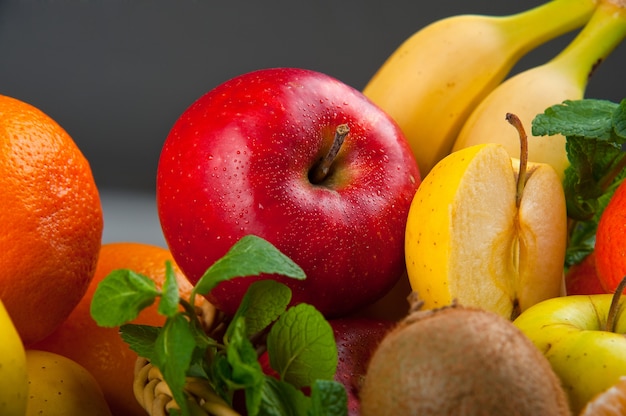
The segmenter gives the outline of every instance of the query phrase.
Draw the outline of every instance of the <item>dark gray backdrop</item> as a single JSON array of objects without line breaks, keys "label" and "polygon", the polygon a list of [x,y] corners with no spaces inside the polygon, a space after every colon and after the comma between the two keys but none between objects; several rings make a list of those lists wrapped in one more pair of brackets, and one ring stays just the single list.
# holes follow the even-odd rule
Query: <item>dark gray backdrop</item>
[{"label": "dark gray backdrop", "polygon": [[[385,59],[403,40],[428,23],[447,16],[464,13],[503,14],[518,12],[543,3],[537,0],[451,0],[425,1],[413,0],[285,1],[181,0],[0,0],[0,93],[24,100],[47,112],[67,130],[90,161],[98,185],[104,191],[113,189],[152,193],[160,148],[176,118],[198,97],[221,82],[247,71],[274,66],[297,66],[325,72],[361,89]],[[587,96],[617,100],[626,97],[626,88],[623,77],[626,48],[622,44],[598,70],[589,84]],[[549,43],[525,57],[513,72],[544,62],[558,52],[574,34],[569,34]]]}]

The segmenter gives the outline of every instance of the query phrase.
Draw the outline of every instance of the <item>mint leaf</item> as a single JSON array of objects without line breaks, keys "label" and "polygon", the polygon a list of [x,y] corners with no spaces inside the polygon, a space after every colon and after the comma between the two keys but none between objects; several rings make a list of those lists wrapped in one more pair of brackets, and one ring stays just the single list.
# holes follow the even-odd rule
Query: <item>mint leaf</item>
[{"label": "mint leaf", "polygon": [[267,416],[301,416],[306,415],[311,406],[311,401],[302,391],[297,389],[292,384],[277,380],[270,376],[266,376],[262,391],[261,410],[260,414]]},{"label": "mint leaf", "polygon": [[597,199],[606,191],[606,178],[616,170],[621,170],[620,164],[625,155],[619,146],[614,143],[590,139],[583,137],[567,137],[566,147],[570,161],[570,165],[566,170],[563,184],[566,197],[568,216],[576,220],[588,220],[598,211],[599,207]]},{"label": "mint leaf", "polygon": [[588,99],[566,101],[550,107],[534,118],[532,130],[534,135],[546,135],[561,134],[566,136],[566,148],[570,165],[566,170],[563,185],[566,198],[567,214],[570,221],[570,231],[565,263],[566,269],[580,261],[594,250],[597,225],[603,211],[617,186],[623,180],[626,173],[626,154],[623,147],[626,142],[626,99],[617,104],[606,100]]},{"label": "mint leaf", "polygon": [[[239,318],[245,316],[246,328],[246,335],[250,337],[262,331],[278,318],[286,309],[291,299],[291,290],[285,285],[277,281],[268,279],[259,281],[252,283],[244,296],[238,309],[233,319],[233,322]],[[226,334],[228,339],[232,336],[229,329]]]},{"label": "mint leaf", "polygon": [[272,327],[268,335],[267,346],[271,367],[279,373],[282,379],[292,384],[298,388],[309,386],[317,379],[332,379],[336,370],[338,357],[336,344],[332,328],[321,313],[311,305],[305,304],[299,304],[287,310]]},{"label": "mint leaf", "polygon": [[179,296],[179,291],[178,284],[174,270],[171,261],[167,260],[166,263],[165,281],[162,288],[162,296],[158,308],[158,312],[163,315],[170,317],[178,312]]},{"label": "mint leaf", "polygon": [[567,100],[560,104],[555,105],[548,108],[543,113],[536,116],[532,123],[532,134],[536,136],[552,135],[559,134],[564,136],[592,138],[607,141],[615,137],[613,129],[613,116],[618,105],[610,101],[595,99],[583,99],[581,100]]},{"label": "mint leaf", "polygon": [[329,380],[316,380],[312,386],[311,395],[312,406],[308,414],[310,416],[347,416],[347,394],[343,385],[337,381]]},{"label": "mint leaf", "polygon": [[151,362],[160,369],[164,380],[170,388],[174,399],[181,408],[183,414],[187,414],[187,403],[184,391],[184,387],[186,380],[187,370],[190,366],[192,356],[196,345],[194,336],[190,328],[188,319],[182,314],[177,314],[167,320],[155,342],[154,351],[154,360]]},{"label": "mint leaf", "polygon": [[210,267],[196,284],[193,293],[206,294],[221,282],[237,277],[254,276],[262,274],[277,274],[302,280],[306,277],[304,272],[301,268],[269,242],[259,237],[252,235],[246,235],[233,245],[226,255],[218,260]]},{"label": "mint leaf", "polygon": [[215,392],[222,398],[228,402],[231,400],[231,391],[239,388],[242,386],[236,386],[231,382],[232,376],[232,368],[225,354],[221,352],[214,355],[209,363],[209,378],[212,382]]},{"label": "mint leaf", "polygon": [[147,325],[129,324],[123,324],[120,328],[121,337],[138,356],[143,357],[152,362],[156,357],[154,350],[155,343],[162,328]]},{"label": "mint leaf", "polygon": [[613,115],[613,127],[616,135],[622,139],[622,144],[626,139],[626,99],[623,99],[620,103],[618,107],[615,111]]},{"label": "mint leaf", "polygon": [[108,327],[115,327],[131,321],[137,317],[140,311],[153,303],[156,297],[160,294],[153,280],[146,276],[125,269],[113,270],[99,283],[94,293],[90,307],[90,313],[99,326]]},{"label": "mint leaf", "polygon": [[[231,323],[232,328],[230,341],[227,345],[226,351],[228,362],[232,368],[231,379],[232,384],[245,389],[245,394],[246,408],[251,410],[260,408],[261,396],[263,385],[265,375],[258,360],[258,356],[256,350],[246,335],[245,318],[241,317]],[[248,411],[251,415],[255,413]]]}]

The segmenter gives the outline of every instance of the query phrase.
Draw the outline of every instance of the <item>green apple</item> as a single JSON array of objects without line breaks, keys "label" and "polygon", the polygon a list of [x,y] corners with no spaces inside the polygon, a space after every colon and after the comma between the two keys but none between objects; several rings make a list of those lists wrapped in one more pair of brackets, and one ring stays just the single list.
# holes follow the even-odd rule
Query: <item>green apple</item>
[{"label": "green apple", "polygon": [[559,377],[568,396],[573,414],[578,414],[587,403],[596,395],[608,389],[626,374],[626,313],[624,313],[624,299],[620,299],[621,290],[616,294],[573,295],[554,298],[543,301],[529,308],[512,322],[529,337],[544,354]]}]

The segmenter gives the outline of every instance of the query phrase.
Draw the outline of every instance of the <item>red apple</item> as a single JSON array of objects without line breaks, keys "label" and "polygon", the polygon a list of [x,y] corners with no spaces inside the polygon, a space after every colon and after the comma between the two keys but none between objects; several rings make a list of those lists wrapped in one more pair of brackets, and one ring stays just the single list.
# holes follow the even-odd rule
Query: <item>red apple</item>
[{"label": "red apple", "polygon": [[[391,320],[374,318],[356,318],[349,317],[328,320],[334,333],[337,346],[338,362],[334,380],[343,384],[346,390],[348,402],[348,416],[359,416],[360,410],[359,391],[367,370],[367,366],[372,355],[384,337],[397,323]],[[267,351],[258,358],[265,373],[278,379],[280,375],[271,368]]]},{"label": "red apple", "polygon": [[581,295],[602,294],[609,293],[604,289],[602,285],[596,269],[595,252],[592,252],[578,263],[570,267],[565,275],[566,293],[569,295]]},{"label": "red apple", "polygon": [[340,382],[345,386],[348,399],[348,416],[358,416],[360,412],[359,392],[366,373],[370,358],[386,334],[396,325],[396,321],[370,318],[343,318],[329,321],[334,331],[338,353],[338,364],[334,380]]},{"label": "red apple", "polygon": [[234,313],[249,284],[256,279],[274,278],[290,286],[293,292],[293,303],[308,302],[329,318],[343,316],[377,300],[393,287],[405,270],[404,255],[404,231],[410,203],[421,179],[415,159],[397,124],[359,91],[325,74],[296,68],[276,68],[251,72],[227,81],[201,97],[186,110],[175,123],[163,146],[157,173],[157,205],[164,236],[176,262],[193,283],[243,235],[253,234],[268,240],[303,268],[307,275],[305,280],[297,281],[279,276],[260,276],[240,278],[221,283],[207,296],[211,302],[228,314]]}]

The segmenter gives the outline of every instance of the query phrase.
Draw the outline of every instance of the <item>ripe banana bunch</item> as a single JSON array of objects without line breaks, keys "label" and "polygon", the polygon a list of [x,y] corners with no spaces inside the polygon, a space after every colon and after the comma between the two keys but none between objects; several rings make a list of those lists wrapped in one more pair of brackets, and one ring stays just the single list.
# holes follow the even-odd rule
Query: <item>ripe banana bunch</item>
[{"label": "ripe banana bunch", "polygon": [[0,415],[24,415],[26,411],[28,396],[28,378],[26,362],[26,354],[21,340],[1,300],[0,301],[0,332],[1,336],[0,347]]},{"label": "ripe banana bunch", "polygon": [[[601,0],[590,20],[569,45],[551,60],[544,64],[522,72],[506,80],[492,91],[475,109],[468,118],[458,136],[452,150],[454,151],[477,144],[490,142],[503,144],[511,156],[519,157],[520,148],[518,135],[505,119],[506,112],[516,114],[525,126],[530,127],[534,117],[552,105],[559,104],[566,100],[582,99],[590,77],[596,67],[619,45],[626,35],[626,0]],[[562,178],[569,164],[564,136],[537,137],[528,135],[529,161],[551,164]]]},{"label": "ripe banana bunch", "polygon": [[595,9],[597,0],[552,0],[542,5],[520,13],[507,16],[459,15],[437,21],[416,32],[395,50],[364,88],[363,93],[395,119],[404,133],[416,157],[422,176],[426,175],[436,163],[450,152],[461,127],[473,108],[506,77],[512,68],[526,53],[547,41],[584,25]]}]

